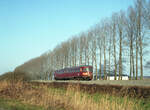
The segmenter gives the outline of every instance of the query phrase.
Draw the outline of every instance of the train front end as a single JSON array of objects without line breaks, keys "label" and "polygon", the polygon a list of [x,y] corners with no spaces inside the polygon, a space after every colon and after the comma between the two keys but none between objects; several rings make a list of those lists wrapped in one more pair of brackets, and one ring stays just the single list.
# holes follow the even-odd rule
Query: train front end
[{"label": "train front end", "polygon": [[91,66],[84,66],[80,68],[80,69],[81,74],[80,72],[82,79],[88,80],[92,80],[93,78],[93,67]]}]

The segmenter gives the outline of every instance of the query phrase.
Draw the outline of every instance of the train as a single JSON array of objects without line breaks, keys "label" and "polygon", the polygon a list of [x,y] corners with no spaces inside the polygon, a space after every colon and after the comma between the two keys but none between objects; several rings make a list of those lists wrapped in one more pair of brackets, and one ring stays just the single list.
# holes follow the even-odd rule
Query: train
[{"label": "train", "polygon": [[75,80],[79,79],[77,80],[92,80],[93,78],[93,67],[89,65],[83,65],[74,67],[68,68],[66,68],[58,70],[57,69],[54,73],[54,79],[57,80],[69,80],[70,79]]}]

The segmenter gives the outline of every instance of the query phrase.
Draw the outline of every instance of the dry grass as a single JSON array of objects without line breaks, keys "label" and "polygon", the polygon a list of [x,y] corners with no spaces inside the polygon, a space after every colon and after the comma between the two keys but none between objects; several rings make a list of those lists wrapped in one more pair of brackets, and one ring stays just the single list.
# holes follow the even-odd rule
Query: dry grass
[{"label": "dry grass", "polygon": [[34,105],[42,106],[46,108],[48,110],[60,110],[61,107],[61,110],[141,110],[140,101],[138,102],[139,101],[130,100],[128,97],[120,98],[111,97],[110,95],[101,95],[99,94],[94,96],[87,93],[83,93],[78,85],[75,87],[71,85],[68,86],[66,90],[50,88],[44,85],[39,87],[38,86],[34,86],[28,83],[18,82],[16,82],[13,86],[13,84],[7,81],[2,81],[4,82],[0,82],[0,97],[17,99],[24,103],[28,103]]}]

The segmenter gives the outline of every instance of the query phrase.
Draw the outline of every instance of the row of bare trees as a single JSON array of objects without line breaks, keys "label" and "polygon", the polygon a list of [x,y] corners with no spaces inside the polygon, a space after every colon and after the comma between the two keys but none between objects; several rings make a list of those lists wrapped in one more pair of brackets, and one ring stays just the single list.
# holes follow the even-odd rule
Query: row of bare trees
[{"label": "row of bare trees", "polygon": [[146,43],[148,36],[149,38],[148,34],[150,27],[150,0],[136,0],[134,4],[134,6],[130,6],[127,11],[128,12],[121,11],[117,13],[112,14],[112,17],[103,20],[92,27],[87,31],[74,36],[72,38],[67,41],[61,43],[61,44],[57,45],[55,49],[49,53],[49,63],[52,70],[55,70],[67,67],[70,67],[80,65],[91,65],[94,67],[94,71],[96,75],[96,80],[98,77],[98,72],[101,79],[102,72],[106,77],[106,74],[110,74],[110,71],[114,71],[115,77],[116,78],[118,72],[120,81],[122,77],[121,77],[124,72],[124,66],[125,64],[129,71],[126,71],[126,73],[129,72],[130,79],[138,79],[138,76],[140,76],[140,79],[143,79],[143,59],[144,51],[143,49],[147,46]]},{"label": "row of bare trees", "polygon": [[[97,80],[97,78],[101,79],[103,73],[105,78],[105,76],[113,71],[116,80],[116,77],[118,73],[120,81],[123,73],[129,74],[130,79],[138,79],[138,76],[140,76],[140,79],[143,79],[143,64],[144,54],[147,47],[146,43],[147,43],[149,37],[150,23],[150,0],[135,0],[134,6],[130,6],[126,12],[122,11],[117,13],[113,13],[111,17],[102,20],[98,23],[85,32],[81,32],[80,34],[72,36],[72,38],[56,46],[53,50],[48,52],[44,54],[38,58],[31,61],[15,69],[19,71],[24,70],[31,74],[36,79],[52,79],[53,71],[58,69],[75,66],[82,65],[93,65],[94,71]],[[36,72],[38,75],[32,74]]]}]

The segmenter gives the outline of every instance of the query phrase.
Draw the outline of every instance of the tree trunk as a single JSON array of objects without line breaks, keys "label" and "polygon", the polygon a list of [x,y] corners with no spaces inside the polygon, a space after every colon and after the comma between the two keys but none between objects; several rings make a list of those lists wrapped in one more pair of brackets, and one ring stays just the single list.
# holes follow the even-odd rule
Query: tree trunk
[{"label": "tree trunk", "polygon": [[100,46],[100,59],[99,72],[100,75],[99,78],[100,80],[102,78],[101,73],[102,75],[101,70],[101,58],[102,60],[101,56],[102,58],[101,48]]},{"label": "tree trunk", "polygon": [[106,56],[105,49],[106,51],[105,40],[105,36],[104,38],[104,78],[106,81]]},{"label": "tree trunk", "polygon": [[141,75],[140,79],[143,80],[143,53],[142,44],[142,40],[140,36],[140,65]]},{"label": "tree trunk", "polygon": [[80,49],[80,65],[82,65],[82,51]]},{"label": "tree trunk", "polygon": [[132,38],[131,36],[130,47],[130,75],[129,79],[131,80],[132,76]]},{"label": "tree trunk", "polygon": [[133,46],[132,49],[132,64],[133,74],[133,78],[131,79],[135,79],[135,72],[134,63],[134,59],[133,50]]},{"label": "tree trunk", "polygon": [[136,81],[138,78],[138,38],[136,36]]},{"label": "tree trunk", "polygon": [[87,51],[85,49],[85,66],[87,61],[86,55],[87,57],[86,53]]},{"label": "tree trunk", "polygon": [[113,41],[114,53],[114,59],[115,71],[115,81],[117,77],[117,70],[116,57],[116,45],[115,34],[116,28],[114,23],[113,30]]},{"label": "tree trunk", "polygon": [[[96,61],[96,53],[95,53],[95,70],[96,70],[96,81],[98,77],[97,77],[97,61]],[[96,52],[96,51],[95,51]]]},{"label": "tree trunk", "polygon": [[109,48],[109,76],[110,74],[110,66],[111,62],[110,57],[111,45],[111,38],[110,36]]},{"label": "tree trunk", "polygon": [[122,31],[120,30],[119,34],[120,32],[120,47],[119,60],[119,80],[123,79],[121,78],[122,76]]}]

